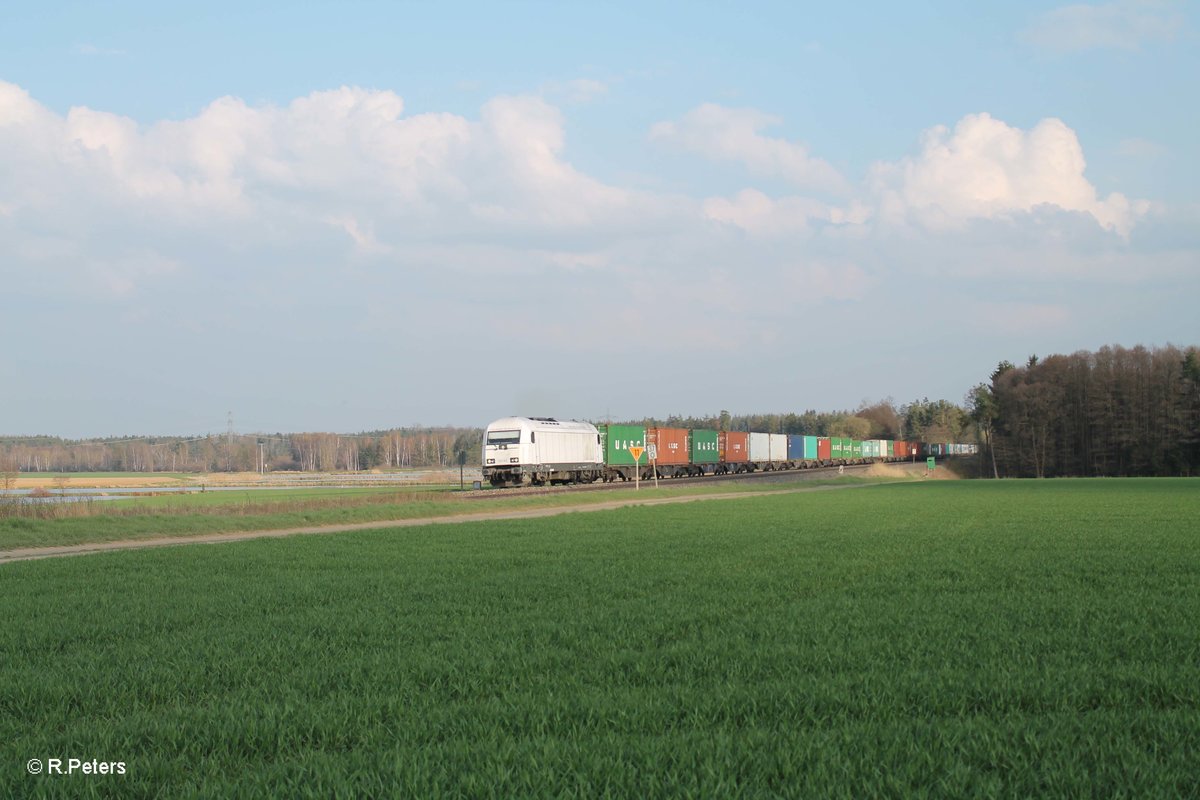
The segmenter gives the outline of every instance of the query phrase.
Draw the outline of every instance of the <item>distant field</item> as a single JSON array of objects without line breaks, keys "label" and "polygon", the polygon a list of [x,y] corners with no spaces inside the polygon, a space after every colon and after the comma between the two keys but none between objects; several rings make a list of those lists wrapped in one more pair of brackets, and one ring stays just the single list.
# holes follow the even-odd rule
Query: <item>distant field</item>
[{"label": "distant field", "polygon": [[[559,506],[595,504],[630,494],[630,487],[581,494],[561,492],[531,496],[496,490],[484,499],[469,499],[458,492],[435,486],[408,486],[404,487],[320,488],[220,491],[93,501],[89,504],[66,503],[56,506],[27,506],[26,512],[47,514],[47,518],[0,513],[0,552],[21,548],[263,530],[428,518]],[[669,486],[656,490],[647,485],[636,496],[646,499],[742,491],[784,491],[797,485],[750,483],[735,485],[715,483],[707,485]],[[803,481],[804,486],[875,484],[884,479],[847,477],[834,479]]]},{"label": "distant field", "polygon": [[[373,470],[369,472],[301,472],[281,471],[262,474],[255,472],[184,473],[160,472],[21,472],[15,480],[14,487],[24,489],[39,487],[53,489],[64,483],[67,488],[101,488],[189,486],[293,485],[297,483],[364,482],[376,481],[389,484],[427,483],[444,485],[459,484],[459,468],[405,468],[388,470]],[[465,477],[467,481],[479,479],[479,467],[466,470]]]},{"label": "distant field", "polygon": [[[165,549],[0,565],[0,586],[9,614],[0,631],[0,741],[2,794],[87,795],[530,797],[1197,796],[1200,782],[1200,480],[915,483],[558,517]],[[51,756],[126,761],[127,776],[75,778],[25,775],[26,760]]]}]

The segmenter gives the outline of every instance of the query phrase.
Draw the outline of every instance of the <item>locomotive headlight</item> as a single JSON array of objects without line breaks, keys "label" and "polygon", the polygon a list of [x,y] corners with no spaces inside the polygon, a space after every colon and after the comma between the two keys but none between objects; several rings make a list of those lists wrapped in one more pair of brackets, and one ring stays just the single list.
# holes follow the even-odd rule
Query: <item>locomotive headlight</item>
[{"label": "locomotive headlight", "polygon": [[486,463],[489,464],[493,464],[495,463],[495,459],[493,458],[489,458]]},{"label": "locomotive headlight", "polygon": [[514,457],[510,458],[510,463],[516,463],[519,461],[519,457]]}]

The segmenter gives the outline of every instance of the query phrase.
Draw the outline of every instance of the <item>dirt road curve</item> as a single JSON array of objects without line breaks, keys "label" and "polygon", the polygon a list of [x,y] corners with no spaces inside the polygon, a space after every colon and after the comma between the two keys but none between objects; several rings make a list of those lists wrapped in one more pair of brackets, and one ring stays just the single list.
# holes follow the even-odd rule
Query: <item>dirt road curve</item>
[{"label": "dirt road curve", "polygon": [[195,535],[138,540],[114,541],[0,551],[0,564],[12,562],[104,552],[190,544],[208,544],[311,534],[328,534],[386,528],[410,527],[440,524],[457,524],[482,521],[541,518],[571,513],[602,511],[635,506],[652,506],[713,500],[726,500],[773,495],[855,488],[871,484],[858,484],[842,486],[821,486],[762,492],[737,492],[642,500],[633,498],[591,504],[505,512],[486,512],[439,517],[377,521],[361,523]]}]

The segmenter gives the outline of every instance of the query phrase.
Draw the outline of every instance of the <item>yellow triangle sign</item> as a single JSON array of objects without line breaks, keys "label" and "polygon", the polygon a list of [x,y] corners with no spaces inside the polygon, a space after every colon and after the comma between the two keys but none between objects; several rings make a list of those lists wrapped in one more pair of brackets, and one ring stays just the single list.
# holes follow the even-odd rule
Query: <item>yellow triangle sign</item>
[{"label": "yellow triangle sign", "polygon": [[636,464],[640,459],[640,457],[644,451],[645,447],[635,446],[630,446],[628,449]]}]

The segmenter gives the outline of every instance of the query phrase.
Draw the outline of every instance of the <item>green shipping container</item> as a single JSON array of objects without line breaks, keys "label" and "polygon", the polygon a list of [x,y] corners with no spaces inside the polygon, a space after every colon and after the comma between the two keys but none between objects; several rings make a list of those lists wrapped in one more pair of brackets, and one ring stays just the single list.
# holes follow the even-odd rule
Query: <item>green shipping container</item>
[{"label": "green shipping container", "polygon": [[838,437],[830,437],[831,445],[831,458],[836,460],[840,459],[849,458],[845,446],[848,440]]},{"label": "green shipping container", "polygon": [[690,464],[718,464],[718,432],[711,430],[691,430],[690,435]]},{"label": "green shipping container", "polygon": [[858,440],[851,440],[850,444],[851,452],[851,458],[860,459],[864,458],[863,446],[863,442]]},{"label": "green shipping container", "polygon": [[[631,446],[645,447],[646,441],[646,429],[641,426],[613,425],[597,425],[600,435],[606,464],[613,466],[633,466],[635,462],[628,449]],[[648,463],[648,455],[643,453],[638,463],[644,466]]]},{"label": "green shipping container", "polygon": [[818,437],[805,435],[804,438],[804,458],[807,460],[814,460],[818,459],[818,445],[817,441]]}]

